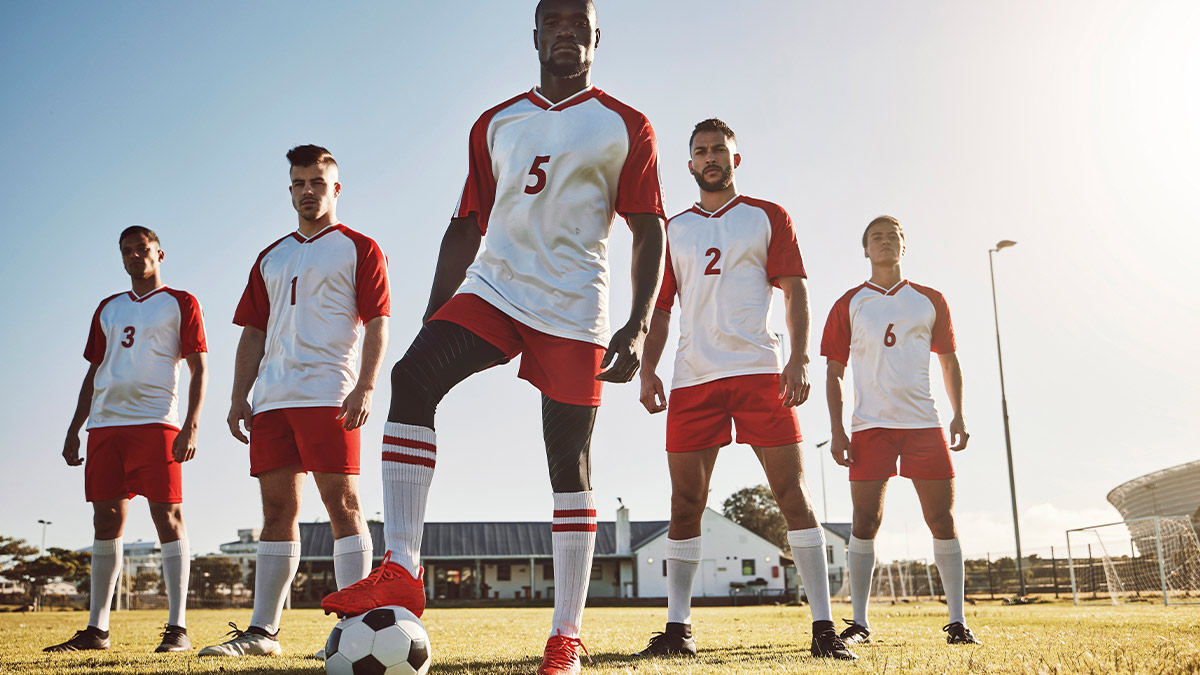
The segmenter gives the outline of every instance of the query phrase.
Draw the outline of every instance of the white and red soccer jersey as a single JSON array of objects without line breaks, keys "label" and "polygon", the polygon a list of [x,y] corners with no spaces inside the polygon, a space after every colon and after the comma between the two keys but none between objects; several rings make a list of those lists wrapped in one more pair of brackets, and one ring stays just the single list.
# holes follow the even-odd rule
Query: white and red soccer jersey
[{"label": "white and red soccer jersey", "polygon": [[609,339],[608,294],[609,268],[607,249],[614,213],[663,215],[655,135],[645,116],[592,87],[554,105],[533,89],[486,111],[470,130],[469,174],[454,217],[476,215],[484,236],[484,250],[469,269],[460,291],[477,295],[517,321],[550,335],[606,345]]},{"label": "white and red soccer jersey", "polygon": [[257,413],[278,408],[340,406],[357,382],[358,345],[360,325],[390,313],[390,295],[385,256],[373,240],[337,223],[306,239],[296,231],[273,243],[259,255],[235,313],[234,324],[254,327],[266,333],[265,351],[253,390],[252,408]]},{"label": "white and red soccer jersey", "polygon": [[684,387],[739,375],[780,373],[782,366],[780,344],[769,328],[773,284],[779,276],[807,276],[792,222],[785,210],[773,203],[738,195],[712,214],[696,205],[668,220],[666,269],[656,308],[670,312],[676,291],[680,299],[680,339],[676,356],[672,388]]},{"label": "white and red soccer jersey", "polygon": [[945,354],[955,352],[955,340],[948,306],[939,291],[903,280],[891,289],[884,289],[868,282],[847,292],[833,306],[825,326],[820,352],[830,360],[852,365],[855,394],[851,431],[878,428],[906,429],[939,427],[941,423],[931,394],[929,372],[930,352]]},{"label": "white and red soccer jersey", "polygon": [[191,354],[207,351],[201,306],[195,297],[185,292],[162,286],[140,298],[130,291],[110,296],[101,302],[93,317],[84,356],[89,362],[98,365],[94,378],[94,389],[87,428],[152,424],[165,424],[178,429],[180,425],[177,390],[180,361]]}]

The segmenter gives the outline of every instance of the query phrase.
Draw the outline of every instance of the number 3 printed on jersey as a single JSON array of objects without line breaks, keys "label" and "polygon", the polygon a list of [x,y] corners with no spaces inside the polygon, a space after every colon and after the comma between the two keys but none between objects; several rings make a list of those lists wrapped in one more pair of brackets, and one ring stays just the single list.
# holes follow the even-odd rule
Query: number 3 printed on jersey
[{"label": "number 3 printed on jersey", "polygon": [[541,168],[541,165],[548,163],[551,158],[550,156],[536,156],[529,171],[529,176],[533,177],[535,182],[531,185],[527,185],[524,190],[526,194],[535,195],[539,193],[545,188],[547,180],[547,175],[544,169]]},{"label": "number 3 printed on jersey", "polygon": [[135,327],[131,326],[127,326],[121,330],[125,333],[125,339],[120,342],[121,346],[127,348],[132,347],[135,341],[134,338],[136,331]]}]

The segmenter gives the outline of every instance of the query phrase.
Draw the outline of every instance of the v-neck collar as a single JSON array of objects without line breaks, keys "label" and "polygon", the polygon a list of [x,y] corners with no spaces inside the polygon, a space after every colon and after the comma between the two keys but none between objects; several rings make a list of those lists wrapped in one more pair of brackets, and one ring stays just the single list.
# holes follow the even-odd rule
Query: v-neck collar
[{"label": "v-neck collar", "polygon": [[892,288],[886,289],[869,281],[864,282],[864,286],[876,291],[885,296],[891,296],[896,294],[901,288],[909,283],[907,279],[902,279],[893,286]]},{"label": "v-neck collar", "polygon": [[707,218],[718,218],[722,216],[741,201],[743,195],[735,194],[732,198],[716,210],[712,212],[707,211],[697,203],[693,204],[692,211]]},{"label": "v-neck collar", "polygon": [[167,287],[165,284],[158,287],[142,296],[138,296],[135,292],[131,290],[127,292],[131,300],[136,303],[140,303],[152,296],[166,289]]},{"label": "v-neck collar", "polygon": [[548,111],[560,111],[564,109],[581,103],[594,97],[601,92],[593,85],[592,85],[556,103],[552,102],[538,91],[536,86],[531,89],[527,94],[528,99],[542,109]]}]

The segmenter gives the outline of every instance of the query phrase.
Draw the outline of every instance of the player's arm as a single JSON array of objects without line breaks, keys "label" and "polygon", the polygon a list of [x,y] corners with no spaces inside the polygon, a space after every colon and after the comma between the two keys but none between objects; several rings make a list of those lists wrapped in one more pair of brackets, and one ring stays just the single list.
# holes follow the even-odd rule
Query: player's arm
[{"label": "player's arm", "polygon": [[779,397],[785,407],[794,407],[803,403],[809,398],[811,386],[809,371],[809,361],[808,348],[810,339],[811,323],[809,296],[806,279],[800,276],[780,276],[776,280],[785,295],[786,322],[790,340],[790,356],[782,371],[780,385]]},{"label": "player's arm", "polygon": [[601,364],[601,368],[608,368],[595,377],[599,380],[620,383],[630,381],[639,368],[645,339],[650,327],[653,302],[658,293],[663,271],[665,240],[664,218],[654,214],[628,214],[627,219],[633,234],[632,287],[633,300],[629,321],[614,333]]},{"label": "player's arm", "polygon": [[826,387],[827,405],[831,422],[831,453],[835,461],[842,466],[848,466],[853,463],[853,458],[850,445],[850,440],[844,428],[843,420],[844,390],[843,384],[846,368],[846,364],[829,358],[827,365]]},{"label": "player's arm", "polygon": [[82,383],[73,417],[69,425],[62,454],[68,466],[77,466],[83,463],[83,459],[79,457],[80,443],[79,434],[89,414],[94,390],[94,380],[99,364],[91,363]]},{"label": "player's arm", "polygon": [[246,431],[250,431],[253,416],[252,409],[248,399],[250,391],[258,374],[259,366],[265,354],[266,332],[248,325],[243,328],[236,355],[231,406],[227,419],[228,426],[233,436],[244,444],[248,444],[249,440],[239,428],[239,422],[243,425]]},{"label": "player's arm", "polygon": [[443,237],[429,299],[422,323],[428,322],[434,313],[453,296],[465,278],[466,271],[478,253],[483,236],[478,223],[477,214],[473,213],[465,217],[452,219]]},{"label": "player's arm", "polygon": [[962,373],[959,361],[955,352],[939,354],[939,357],[946,390],[954,410],[954,416],[949,427],[949,433],[951,445],[950,449],[956,451],[966,448],[969,437],[967,432],[963,415],[963,382]]},{"label": "player's arm", "polygon": [[203,352],[196,352],[185,357],[190,373],[188,393],[188,409],[180,431],[173,444],[172,453],[174,460],[183,463],[195,457],[198,439],[198,423],[206,392],[208,375],[207,364],[207,354]]},{"label": "player's arm", "polygon": [[645,339],[640,373],[641,381],[640,401],[650,414],[657,413],[666,409],[667,401],[663,384],[656,372],[669,335],[670,312],[655,308],[650,327]]},{"label": "player's arm", "polygon": [[389,325],[387,316],[379,316],[366,323],[358,383],[343,402],[337,416],[345,430],[352,430],[364,425],[370,413],[372,396],[382,364],[389,338]]}]

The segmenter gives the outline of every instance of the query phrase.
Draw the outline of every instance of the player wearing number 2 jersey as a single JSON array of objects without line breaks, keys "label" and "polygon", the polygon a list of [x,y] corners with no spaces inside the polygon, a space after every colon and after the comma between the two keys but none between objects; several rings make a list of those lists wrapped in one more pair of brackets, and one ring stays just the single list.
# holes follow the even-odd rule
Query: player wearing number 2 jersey
[{"label": "player wearing number 2 jersey", "polygon": [[[442,246],[423,328],[392,374],[392,403],[382,443],[388,558],[361,584],[326,597],[323,608],[344,615],[362,613],[377,606],[400,604],[420,615],[425,605],[419,560],[425,505],[437,454],[433,411],[448,390],[469,375],[522,354],[519,375],[541,390],[544,434],[554,505],[552,534],[555,609],[552,628],[539,673],[577,673],[580,624],[590,576],[597,518],[590,483],[590,442],[602,381],[628,382],[636,371],[661,270],[663,235],[655,137],[646,117],[590,85],[590,66],[600,36],[591,0],[541,0],[535,11],[534,41],[541,64],[541,85],[483,113],[470,132],[468,177]],[[633,305],[629,320],[609,338],[607,239],[616,213],[625,217],[634,236]],[[502,443],[486,452],[503,451]]]},{"label": "player wearing number 2 jersey", "polygon": [[[827,359],[827,396],[832,427],[832,455],[838,463],[848,467],[853,505],[853,530],[848,549],[848,570],[855,618],[841,635],[848,642],[870,642],[867,608],[875,560],[874,539],[880,525],[887,479],[898,474],[912,479],[933,538],[934,557],[942,579],[950,617],[947,641],[958,644],[978,642],[964,623],[964,564],[953,515],[953,472],[949,451],[965,449],[968,438],[962,411],[962,379],[949,310],[940,292],[904,280],[900,262],[905,250],[904,230],[896,219],[884,215],[870,222],[862,237],[864,253],[873,266],[870,280],[844,294],[833,306],[825,327],[820,351]],[[955,413],[948,429],[955,445],[949,446],[931,396],[929,377],[929,352],[938,353],[946,388]],[[847,364],[853,364],[855,400],[850,437],[844,432],[842,384]]]},{"label": "player wearing number 2 jersey", "polygon": [[[647,341],[640,399],[651,414],[667,409],[662,383],[655,371],[666,342],[674,296],[678,294],[681,332],[667,417],[667,453],[672,485],[672,506],[666,558],[668,605],[666,626],[639,655],[696,655],[690,620],[691,591],[701,558],[701,521],[708,497],[711,474],[720,448],[732,442],[731,426],[736,425],[738,441],[753,446],[788,525],[787,537],[810,602],[813,621],[811,654],[820,657],[855,659],[836,634],[831,615],[824,536],[811,505],[803,473],[801,434],[794,408],[809,398],[808,347],[810,320],[806,273],[791,219],[779,205],[737,194],[733,173],[741,161],[734,132],[721,120],[708,118],[695,126],[690,141],[690,170],[700,189],[700,202],[667,222],[667,266]],[[786,365],[779,356],[780,343],[768,327],[773,287],[783,288],[792,350]]]},{"label": "player wearing number 2 jersey", "polygon": [[[181,511],[182,493],[181,465],[196,453],[198,423],[207,381],[206,342],[200,305],[191,294],[163,286],[159,264],[166,258],[155,232],[137,225],[122,231],[119,244],[126,272],[130,275],[132,290],[106,298],[95,311],[84,355],[91,365],[84,380],[62,454],[70,466],[81,465],[79,431],[86,418],[88,434],[84,492],[94,511],[95,542],[92,549],[90,614],[88,627],[66,642],[49,647],[45,651],[71,651],[109,648],[109,608],[123,557],[122,536],[129,500],[138,494],[146,496],[162,546],[164,584],[168,593],[169,617],[158,652],[190,650],[185,621],[186,594],[191,560]],[[176,392],[180,361],[186,361],[191,374],[186,417],[180,422]]]},{"label": "player wearing number 2 jersey", "polygon": [[[334,531],[334,578],[340,588],[361,580],[370,569],[372,543],[358,498],[359,433],[370,412],[371,397],[386,347],[390,297],[385,257],[374,241],[338,223],[334,208],[341,190],[336,162],[327,149],[306,144],[289,150],[291,199],[300,219],[298,228],[263,251],[256,260],[233,321],[244,328],[237,352],[231,409],[227,421],[234,437],[250,446],[250,472],[260,480],[265,519],[257,552],[254,607],[250,627],[226,642],[203,649],[201,655],[235,656],[279,653],[278,632],[282,609],[300,558],[298,514],[305,472],[312,472]],[[365,325],[361,358],[357,351],[361,325]],[[253,385],[253,406],[246,400]],[[239,425],[250,433],[248,442]]]}]

